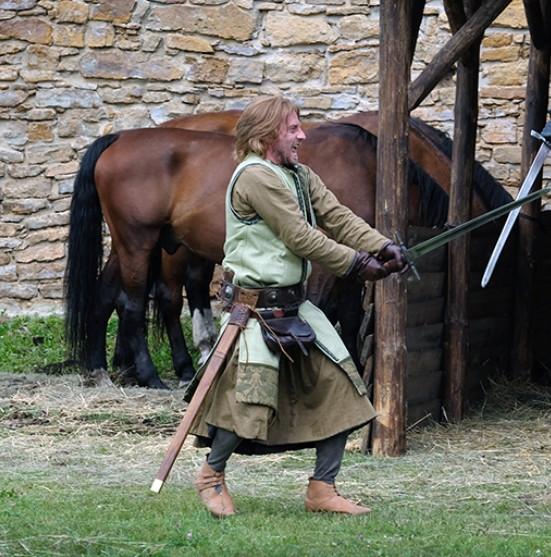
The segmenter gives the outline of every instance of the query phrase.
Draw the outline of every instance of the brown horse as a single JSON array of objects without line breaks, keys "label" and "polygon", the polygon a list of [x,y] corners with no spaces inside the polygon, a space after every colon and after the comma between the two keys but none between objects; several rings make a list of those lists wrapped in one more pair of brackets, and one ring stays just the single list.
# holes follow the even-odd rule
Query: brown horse
[{"label": "brown horse", "polygon": [[[183,281],[171,281],[166,278],[176,276],[186,270],[192,275],[184,285],[193,320],[194,340],[202,355],[200,361],[204,360],[215,340],[214,335],[215,328],[211,312],[209,262],[198,258],[187,264],[184,248],[171,255],[164,253],[157,291],[161,296],[156,295],[157,305],[163,307],[164,322],[172,346],[185,346],[180,321],[181,310],[183,305],[181,296]],[[315,265],[308,284],[308,297],[318,305],[335,322],[340,321],[343,339],[357,364],[360,365],[356,339],[362,317],[361,304],[361,287],[354,283],[345,284]],[[447,193],[450,189],[451,173],[451,140],[443,133],[415,118],[410,119],[410,154],[415,162],[429,172],[431,176]],[[233,135],[241,111],[231,110],[224,112],[186,116],[165,122],[162,126],[220,132]],[[478,163],[475,167],[476,188],[473,198],[472,211],[475,216],[511,199],[498,183]],[[336,121],[354,123],[373,134],[378,135],[378,112],[365,112],[342,118]],[[445,214],[440,211],[441,219],[428,222],[425,218],[422,224],[441,226],[445,224]],[[321,124],[316,122],[307,122],[303,128],[309,129]],[[421,201],[427,205],[431,204],[431,197],[425,196]],[[418,216],[412,215],[411,222],[420,222]],[[423,212],[425,216],[431,212],[426,206]],[[194,282],[193,277],[201,278],[202,283]],[[415,190],[411,189],[410,196],[415,196]],[[188,376],[177,372],[179,376]],[[433,209],[433,216],[437,214]],[[169,300],[162,298],[168,296]]]},{"label": "brown horse", "polygon": [[[410,120],[409,135],[409,156],[413,162],[425,170],[438,184],[448,194],[451,186],[451,141],[446,134],[412,116]],[[185,116],[167,121],[159,126],[221,133],[235,135],[235,127],[242,111],[238,110],[229,110],[215,113],[206,113]],[[512,200],[501,186],[481,165],[477,163],[475,169],[476,178],[471,210],[472,216],[477,216],[496,206],[494,203],[503,203]],[[334,120],[333,123],[351,123],[360,126],[374,136],[378,136],[378,111],[361,112]],[[303,129],[308,130],[323,124],[323,122],[303,122]]]},{"label": "brown horse", "polygon": [[[161,248],[169,254],[176,253],[180,246],[210,261],[220,262],[223,256],[224,224],[224,191],[236,164],[233,158],[233,138],[229,135],[168,128],[154,128],[121,132],[97,139],[85,153],[75,183],[71,214],[66,284],[68,336],[76,356],[83,358],[88,373],[106,370],[105,332],[108,319],[115,309],[120,316],[121,350],[132,357],[124,359],[133,366],[126,374],[140,385],[161,388],[165,387],[152,363],[145,336],[145,307],[152,278],[150,272],[159,269],[158,255]],[[376,168],[376,142],[374,137],[359,126],[352,124],[327,124],[310,129],[300,151],[301,160],[313,168],[340,200],[368,222],[374,223]],[[408,211],[413,222],[428,224],[425,216],[419,214],[419,199],[429,197],[436,201],[443,191],[419,169],[411,166],[412,182]],[[106,265],[101,270],[102,250],[101,234],[103,214],[111,234],[111,250]],[[447,200],[441,198],[444,215]]]}]

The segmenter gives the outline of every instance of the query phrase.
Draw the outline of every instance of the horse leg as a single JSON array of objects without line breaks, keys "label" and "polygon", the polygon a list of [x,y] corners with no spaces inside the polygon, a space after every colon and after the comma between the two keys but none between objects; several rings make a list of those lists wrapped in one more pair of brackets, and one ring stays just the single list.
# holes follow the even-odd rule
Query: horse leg
[{"label": "horse leg", "polygon": [[169,389],[159,376],[158,371],[153,362],[148,348],[146,336],[145,309],[144,303],[131,297],[126,292],[122,292],[117,303],[120,322],[120,329],[122,349],[125,354],[133,354],[133,361],[126,356],[122,359],[126,366],[121,372],[121,379],[126,382],[133,383],[143,387],[163,389]]},{"label": "horse leg", "polygon": [[120,325],[117,330],[117,334],[112,362],[114,368],[117,368],[122,370],[128,367],[132,367],[133,363],[130,357],[128,357],[127,352],[124,348],[124,340],[121,331]]},{"label": "horse leg", "polygon": [[98,279],[96,304],[88,322],[89,339],[86,366],[86,372],[87,376],[86,383],[91,386],[113,385],[107,371],[106,344],[107,324],[115,308],[119,314],[120,323],[117,332],[116,344],[113,359],[113,367],[118,368],[123,376],[134,369],[135,364],[132,352],[125,344],[124,319],[120,317],[121,312],[119,307],[121,294],[121,282],[119,262],[116,254],[113,250],[109,256],[108,260]]},{"label": "horse leg", "polygon": [[146,334],[147,328],[145,316],[148,293],[148,286],[147,281],[150,258],[153,251],[154,245],[148,250],[144,242],[144,249],[131,255],[127,253],[120,256],[121,288],[116,302],[116,306],[119,317],[119,324],[122,353],[122,360],[126,363],[132,361],[133,365],[124,369],[121,374],[121,378],[126,381],[150,388],[169,389],[160,378],[157,369],[152,361],[147,342]]},{"label": "horse leg", "polygon": [[358,346],[358,334],[362,321],[363,314],[362,307],[362,285],[357,282],[356,279],[344,279],[340,285],[341,294],[339,295],[338,320],[341,325],[341,333],[342,339],[358,369],[361,375],[364,372],[361,368],[360,357]]},{"label": "horse leg", "polygon": [[114,386],[107,372],[106,343],[107,323],[115,308],[115,300],[119,291],[118,269],[116,255],[111,253],[105,266],[98,279],[96,290],[97,294],[93,310],[89,316],[87,323],[88,338],[86,353],[85,377],[84,382],[86,386]]},{"label": "horse leg", "polygon": [[[124,340],[124,336],[122,332],[122,323],[117,328],[117,333],[114,352],[112,362],[113,367],[121,371],[128,369],[133,368],[134,364],[132,356],[129,351],[130,350],[125,349]],[[120,272],[118,275],[118,280],[119,288],[114,292],[113,299],[113,309],[115,309],[115,302],[118,298],[120,294]],[[110,255],[110,260],[113,255],[113,251]],[[111,280],[111,289],[114,283]],[[118,308],[116,313],[119,313]]]},{"label": "horse leg", "polygon": [[[98,280],[97,301],[88,327],[92,333],[92,338],[90,342],[92,349],[87,367],[94,376],[101,374],[102,370],[107,376],[106,349],[106,338],[108,321],[116,307],[116,303],[121,293],[120,280],[120,270],[116,253],[112,251],[104,268]],[[123,324],[118,324],[116,342],[112,362],[113,368],[118,369],[120,373],[128,369],[133,369],[134,361],[131,352],[124,346]]]},{"label": "horse leg", "polygon": [[169,339],[174,369],[176,374],[180,379],[180,385],[185,386],[193,377],[195,373],[193,362],[188,350],[180,321],[183,304],[183,296],[182,291],[185,280],[186,268],[188,264],[189,252],[181,245],[173,254],[168,254],[163,250],[162,256],[161,273],[155,287],[155,304],[161,315]]},{"label": "horse leg", "polygon": [[198,256],[191,258],[190,262],[187,267],[185,286],[188,303],[193,325],[193,335],[194,343],[200,352],[200,356],[199,363],[202,364],[207,358],[216,340],[218,334],[212,311],[210,296],[210,285],[214,272],[215,264]]}]

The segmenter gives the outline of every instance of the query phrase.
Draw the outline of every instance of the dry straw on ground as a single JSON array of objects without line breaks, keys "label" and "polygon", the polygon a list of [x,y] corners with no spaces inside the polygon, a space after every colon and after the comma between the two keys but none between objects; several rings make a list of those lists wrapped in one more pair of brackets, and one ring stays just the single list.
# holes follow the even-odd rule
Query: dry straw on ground
[{"label": "dry straw on ground", "polygon": [[[0,461],[4,475],[15,477],[35,477],[70,483],[71,478],[100,485],[143,485],[146,490],[156,473],[185,408],[181,390],[157,391],[135,388],[85,388],[77,376],[51,377],[31,374],[23,375],[0,374]],[[551,392],[549,388],[503,382],[492,385],[484,403],[470,411],[466,419],[458,424],[431,424],[408,431],[408,453],[399,459],[383,459],[359,456],[345,459],[340,481],[345,491],[363,494],[376,499],[410,500],[412,496],[430,504],[432,496],[455,498],[472,495],[478,486],[485,486],[484,497],[488,497],[487,486],[494,486],[495,497],[504,497],[512,487],[526,495],[518,499],[528,512],[547,513],[551,502],[549,479],[551,471]],[[313,450],[262,457],[233,457],[230,466],[230,477],[235,493],[254,495],[261,488],[264,495],[275,494],[281,489],[302,491],[314,460]],[[195,448],[188,439],[168,481],[173,487],[191,487],[194,473],[203,461],[205,452]],[[249,480],[251,472],[256,479],[253,485]],[[353,439],[348,449],[353,451]]]}]

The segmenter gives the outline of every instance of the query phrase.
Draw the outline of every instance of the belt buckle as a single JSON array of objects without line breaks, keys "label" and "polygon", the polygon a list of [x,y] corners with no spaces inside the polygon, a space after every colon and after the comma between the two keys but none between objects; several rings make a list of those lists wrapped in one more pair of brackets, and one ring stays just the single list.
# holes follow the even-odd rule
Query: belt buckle
[{"label": "belt buckle", "polygon": [[233,300],[234,290],[234,288],[233,284],[229,283],[224,283],[222,287],[221,294],[221,298],[225,301],[229,302],[230,304]]}]

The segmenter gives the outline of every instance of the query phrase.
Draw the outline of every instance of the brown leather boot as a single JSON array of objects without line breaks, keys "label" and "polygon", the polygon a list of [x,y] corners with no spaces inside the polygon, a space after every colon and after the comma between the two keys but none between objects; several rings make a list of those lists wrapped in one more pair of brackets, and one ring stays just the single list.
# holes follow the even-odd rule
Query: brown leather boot
[{"label": "brown leather boot", "polygon": [[199,470],[195,478],[195,488],[203,503],[215,517],[221,517],[234,515],[236,510],[225,484],[224,472],[217,472],[205,461]]},{"label": "brown leather boot", "polygon": [[371,512],[370,508],[359,506],[339,495],[334,484],[330,484],[322,481],[318,481],[310,478],[305,501],[306,510],[314,512],[324,511],[329,512],[335,512],[355,515],[364,514]]}]

